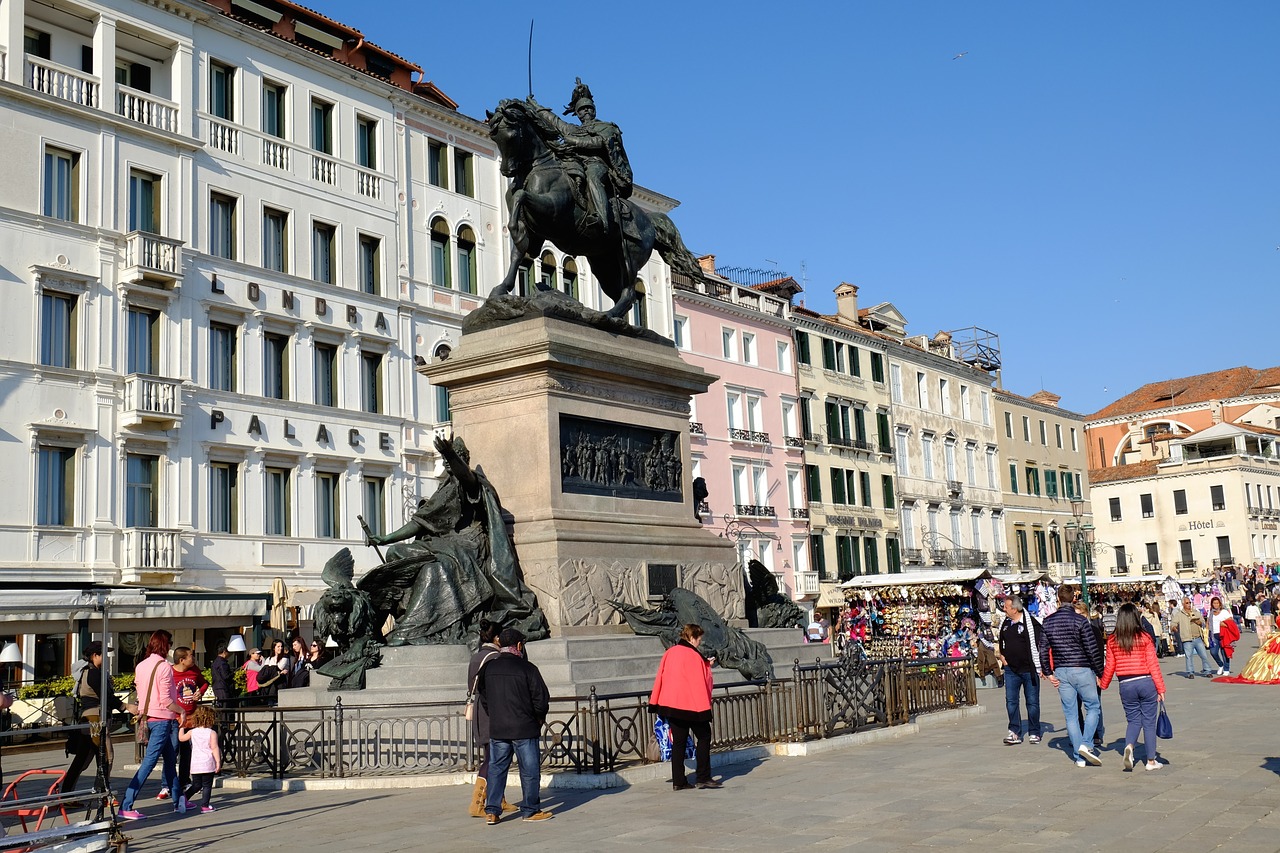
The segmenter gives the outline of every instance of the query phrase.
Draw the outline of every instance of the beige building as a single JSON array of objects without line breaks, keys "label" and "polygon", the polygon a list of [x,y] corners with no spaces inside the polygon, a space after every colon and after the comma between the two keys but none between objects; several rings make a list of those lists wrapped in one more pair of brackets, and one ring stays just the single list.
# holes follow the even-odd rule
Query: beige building
[{"label": "beige building", "polygon": [[1077,572],[1073,557],[1071,526],[1077,523],[1072,511],[1073,498],[1085,500],[1083,524],[1092,523],[1088,500],[1083,416],[1058,407],[1060,397],[1043,389],[1027,398],[999,388],[994,393],[1008,553],[996,554],[995,564],[1022,570],[1051,571],[1063,578]]},{"label": "beige building", "polygon": [[810,530],[810,561],[824,580],[846,580],[857,575],[900,571],[902,566],[894,472],[886,354],[891,344],[862,327],[856,300],[857,287],[846,283],[836,289],[838,310],[836,315],[823,316],[802,308],[792,309],[795,324],[800,423],[805,447],[805,480]]},{"label": "beige building", "polygon": [[1145,459],[1090,472],[1097,538],[1116,546],[1098,559],[1099,575],[1203,577],[1226,565],[1276,560],[1280,553],[1280,430],[1243,424],[1220,423],[1196,433],[1147,446],[1167,457]]}]

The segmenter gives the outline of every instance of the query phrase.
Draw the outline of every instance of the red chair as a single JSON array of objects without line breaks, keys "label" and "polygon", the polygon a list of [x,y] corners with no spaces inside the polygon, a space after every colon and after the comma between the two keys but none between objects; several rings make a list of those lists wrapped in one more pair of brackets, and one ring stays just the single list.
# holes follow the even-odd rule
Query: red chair
[{"label": "red chair", "polygon": [[23,833],[28,832],[27,818],[36,818],[35,831],[39,831],[50,809],[54,809],[54,822],[59,812],[66,824],[70,824],[64,804],[59,802],[45,803],[39,806],[31,805],[5,808],[5,802],[14,802],[22,800],[18,795],[18,786],[29,777],[46,776],[55,777],[48,790],[48,797],[58,797],[61,793],[60,787],[66,772],[65,770],[35,769],[24,772],[6,787],[0,799],[0,817],[17,817],[21,824]]}]

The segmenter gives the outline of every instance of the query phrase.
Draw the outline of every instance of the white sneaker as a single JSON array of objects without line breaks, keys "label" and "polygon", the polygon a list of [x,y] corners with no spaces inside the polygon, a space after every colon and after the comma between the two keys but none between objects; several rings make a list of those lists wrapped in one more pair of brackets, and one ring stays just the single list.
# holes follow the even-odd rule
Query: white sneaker
[{"label": "white sneaker", "polygon": [[1127,771],[1132,771],[1134,767],[1134,750],[1132,745],[1126,745],[1124,751],[1123,759],[1124,765],[1124,769]]},{"label": "white sneaker", "polygon": [[1163,765],[1158,762],[1148,762],[1145,766],[1145,771],[1156,771],[1160,769]]},{"label": "white sneaker", "polygon": [[1095,766],[1100,766],[1102,763],[1098,754],[1086,744],[1081,744],[1078,750],[1080,757],[1089,764]]},{"label": "white sneaker", "polygon": [[1076,760],[1076,766],[1083,767],[1087,766],[1085,760],[1081,758]]}]

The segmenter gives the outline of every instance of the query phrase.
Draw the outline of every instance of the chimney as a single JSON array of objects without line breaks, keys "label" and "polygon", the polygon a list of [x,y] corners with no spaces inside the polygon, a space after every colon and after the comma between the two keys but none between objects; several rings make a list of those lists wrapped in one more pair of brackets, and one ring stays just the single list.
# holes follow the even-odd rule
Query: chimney
[{"label": "chimney", "polygon": [[842,282],[834,291],[837,301],[837,313],[840,320],[846,324],[854,326],[858,325],[858,305],[857,301],[858,287],[850,283]]},{"label": "chimney", "polygon": [[709,254],[698,257],[697,261],[703,272],[709,274],[716,274],[716,256],[713,254]]},{"label": "chimney", "polygon": [[1210,400],[1209,404],[1211,412],[1211,419],[1213,424],[1219,424],[1223,422],[1223,406],[1221,400]]},{"label": "chimney", "polygon": [[1057,407],[1061,398],[1060,396],[1043,389],[1030,396],[1030,400],[1037,403],[1048,406]]}]

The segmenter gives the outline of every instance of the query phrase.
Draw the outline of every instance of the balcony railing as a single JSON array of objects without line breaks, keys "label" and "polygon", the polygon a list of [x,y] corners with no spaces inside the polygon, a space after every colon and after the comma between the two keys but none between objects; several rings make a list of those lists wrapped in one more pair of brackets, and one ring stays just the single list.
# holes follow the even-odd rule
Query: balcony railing
[{"label": "balcony railing", "polygon": [[1198,561],[1192,560],[1187,561],[1177,561],[1175,564],[1175,569],[1180,572],[1186,570],[1195,570]]},{"label": "balcony railing", "polygon": [[993,561],[996,565],[1003,566],[1008,566],[1011,562],[1011,557],[1009,552],[995,552]]},{"label": "balcony railing", "polygon": [[100,81],[95,77],[37,57],[27,55],[25,81],[27,87],[61,100],[87,107],[98,107],[100,103]]},{"label": "balcony railing", "polygon": [[131,374],[125,378],[124,409],[121,416],[123,425],[131,427],[149,424],[168,429],[181,420],[181,380],[172,379],[142,374]]},{"label": "balcony railing", "polygon": [[892,456],[894,452],[892,445],[878,444],[878,452],[887,455]]},{"label": "balcony railing", "polygon": [[290,169],[290,148],[286,142],[272,138],[262,138],[262,164],[287,171]]},{"label": "balcony railing", "polygon": [[1151,574],[1159,574],[1162,570],[1162,564],[1158,562],[1154,563],[1143,564],[1142,568],[1142,572],[1144,575]]},{"label": "balcony railing", "polygon": [[120,86],[117,93],[116,113],[125,118],[140,124],[173,133],[179,132],[179,113],[177,104],[150,94],[124,86]]},{"label": "balcony railing", "polygon": [[176,283],[182,274],[182,251],[183,241],[141,231],[134,231],[126,235],[126,254],[124,278],[129,281],[147,280],[169,285]]},{"label": "balcony railing", "polygon": [[803,448],[805,440],[797,436],[789,436],[785,436],[785,446],[789,448]]},{"label": "balcony railing", "polygon": [[312,179],[331,186],[336,185],[338,166],[337,161],[327,156],[317,153],[313,153],[311,175]]},{"label": "balcony railing", "polygon": [[1234,557],[1228,556],[1213,559],[1212,564],[1214,568],[1230,567],[1235,565]]},{"label": "balcony railing", "polygon": [[705,435],[705,430],[703,424],[699,422],[695,422],[691,421],[689,424],[689,433],[696,435]]},{"label": "balcony railing", "polygon": [[908,548],[903,550],[902,554],[903,561],[908,564],[923,564],[923,553],[921,549],[915,548]]},{"label": "balcony railing", "polygon": [[363,168],[356,167],[356,184],[357,192],[363,196],[375,199],[382,199],[382,177]]},{"label": "balcony railing", "polygon": [[948,491],[950,495],[955,496],[961,495],[963,490],[963,485],[961,481],[957,480],[948,480]]},{"label": "balcony railing", "polygon": [[181,562],[180,531],[175,529],[143,528],[125,528],[124,533],[125,540],[124,569],[142,573],[173,573],[179,571]]},{"label": "balcony railing", "polygon": [[792,507],[790,511],[791,518],[796,519],[808,519],[810,515],[808,508]]},{"label": "balcony railing", "polygon": [[752,517],[760,517],[775,518],[776,516],[773,506],[735,504],[735,514],[739,516]]},{"label": "balcony railing", "polygon": [[795,574],[795,590],[798,595],[809,596],[816,596],[820,594],[820,585],[818,572],[814,571],[797,571]]},{"label": "balcony railing", "polygon": [[1113,570],[1113,574],[1118,576],[1123,575],[1128,575],[1130,572],[1130,568],[1127,564],[1122,566],[1116,566]]},{"label": "balcony railing", "polygon": [[209,119],[208,146],[230,153],[239,153],[240,147],[240,131],[238,127],[215,119]]},{"label": "balcony railing", "polygon": [[770,444],[769,434],[765,432],[759,432],[733,428],[729,429],[730,439],[755,443]]}]

